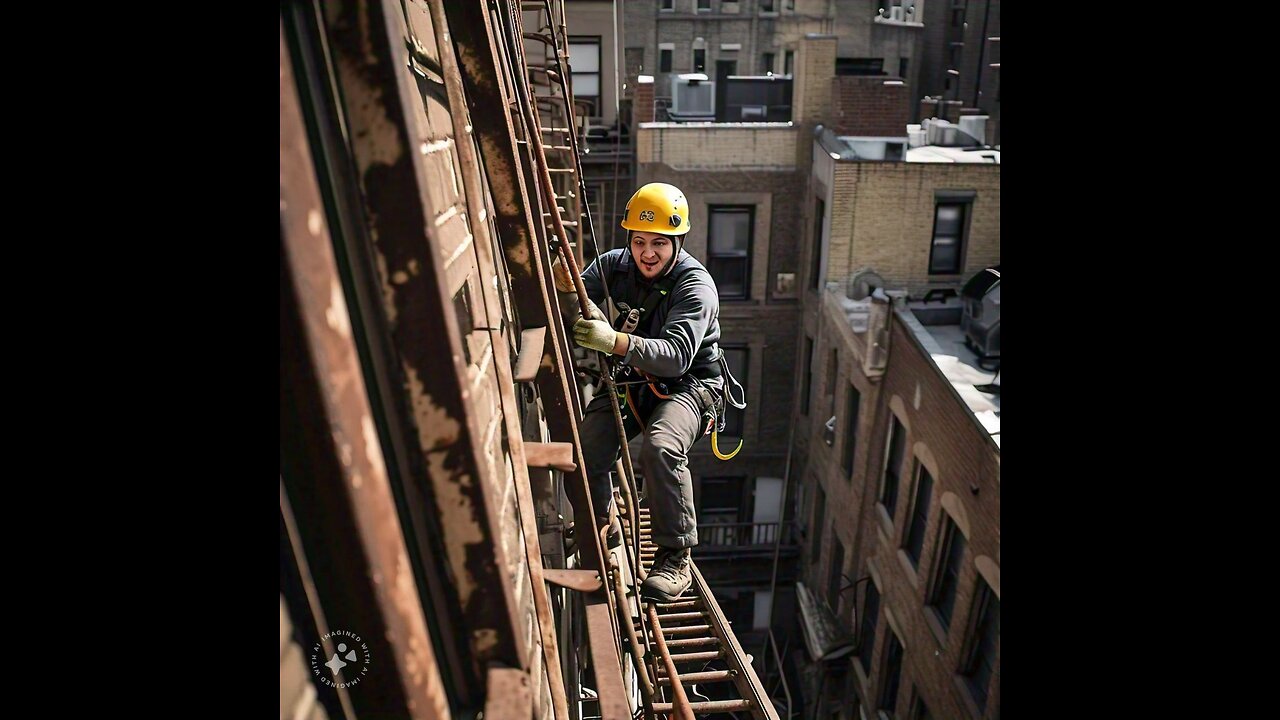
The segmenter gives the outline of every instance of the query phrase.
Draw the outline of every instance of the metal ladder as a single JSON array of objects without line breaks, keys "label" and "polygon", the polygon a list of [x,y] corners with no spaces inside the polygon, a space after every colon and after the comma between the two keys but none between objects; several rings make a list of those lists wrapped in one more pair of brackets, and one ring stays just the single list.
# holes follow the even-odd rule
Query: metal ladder
[{"label": "metal ladder", "polygon": [[[629,597],[624,587],[625,569],[612,562],[615,601],[630,623],[626,633],[631,641],[631,654],[641,676],[647,697],[646,717],[664,713],[673,717],[745,711],[758,720],[778,720],[778,715],[754,669],[696,564],[691,562],[692,586],[675,602],[643,601],[643,609],[633,592]],[[641,578],[651,569],[658,548],[651,540],[651,523],[648,506],[641,500],[637,510],[620,513],[625,540],[624,546],[629,556],[638,530]],[[699,690],[714,685],[713,693],[738,696],[720,699],[690,700],[689,695],[703,695]],[[705,670],[706,665],[717,662],[726,665],[725,669]],[[638,512],[638,522],[632,522],[632,512]],[[620,502],[617,507],[626,508],[628,503]],[[623,487],[623,494],[629,494],[630,488]]]},{"label": "metal ladder", "polygon": [[[616,503],[626,539],[623,552],[605,552],[608,576],[598,578],[609,599],[609,614],[616,622],[619,653],[628,648],[644,700],[644,717],[651,720],[659,715],[690,720],[696,715],[748,711],[754,719],[779,720],[775,708],[696,564],[691,564],[692,587],[674,603],[640,603],[636,591],[653,562],[656,545],[651,541],[647,508],[637,492],[628,451],[617,465],[622,495]],[[563,0],[526,0],[508,5],[510,25],[520,29],[518,38],[544,46],[541,65],[508,38],[507,55],[525,70],[515,82],[525,87],[518,93],[532,101],[532,109],[517,102],[509,106],[515,126],[524,126],[523,138],[515,141],[530,151],[533,162],[532,174],[543,201],[542,219],[552,248],[575,276],[583,263],[584,238],[595,239],[589,207],[584,207],[579,129],[571,90]],[[702,686],[714,686],[738,697],[716,700],[689,700]],[[538,20],[535,32],[524,32],[516,8],[523,13],[533,12]],[[723,662],[727,670],[690,670],[690,665]],[[594,584],[587,580],[576,589],[565,574],[563,587],[585,591]],[[604,529],[588,543],[604,549]],[[600,391],[616,393],[611,383]]]}]

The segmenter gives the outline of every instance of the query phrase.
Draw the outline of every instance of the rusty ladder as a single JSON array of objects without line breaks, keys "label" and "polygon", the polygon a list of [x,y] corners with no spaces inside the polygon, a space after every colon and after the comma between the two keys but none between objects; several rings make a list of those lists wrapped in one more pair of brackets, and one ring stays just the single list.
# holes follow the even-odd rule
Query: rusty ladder
[{"label": "rusty ladder", "polygon": [[[639,602],[635,591],[652,565],[656,548],[650,537],[649,510],[636,491],[625,440],[622,460],[618,465],[621,492],[615,504],[624,529],[624,552],[609,552],[609,579],[613,609],[642,690],[645,717],[692,718],[697,715],[746,711],[759,720],[778,720],[777,712],[695,562],[691,564],[693,585],[676,603]],[[583,213],[581,198],[584,194],[577,122],[571,87],[562,1],[521,2],[522,11],[534,11],[540,20],[535,32],[521,32],[520,39],[541,42],[545,47],[544,66],[525,62],[525,78],[537,107],[530,109],[512,108],[542,126],[541,110],[547,114],[545,127],[527,127],[533,142],[534,158],[542,172],[537,177],[553,185],[542,192],[554,198],[555,215],[542,214],[548,230],[559,238],[562,246],[570,246],[567,229],[574,228],[578,241],[574,260],[581,262],[584,236],[596,242],[588,207]],[[738,697],[718,700],[690,700],[689,695],[699,696],[698,689],[712,684]],[[728,669],[706,671],[694,669],[718,660]],[[566,208],[558,204],[567,199],[575,220],[565,219]],[[577,274],[576,262],[567,263],[573,274]],[[540,135],[552,135],[544,145]]]}]

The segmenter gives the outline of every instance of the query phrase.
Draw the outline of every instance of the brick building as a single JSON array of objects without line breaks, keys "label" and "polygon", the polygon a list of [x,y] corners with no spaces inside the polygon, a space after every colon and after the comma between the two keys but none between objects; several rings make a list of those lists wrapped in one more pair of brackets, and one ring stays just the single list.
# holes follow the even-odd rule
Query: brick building
[{"label": "brick building", "polygon": [[[840,292],[826,289],[821,295],[812,354],[816,371],[806,378],[799,421],[807,448],[798,507],[805,524],[801,620],[808,644],[803,675],[808,717],[897,717],[999,718],[1000,478],[999,395],[985,392],[994,378],[962,344],[958,326],[935,316],[942,324],[925,326],[906,302],[854,302]],[[840,630],[826,646],[811,639],[824,618]]]}]

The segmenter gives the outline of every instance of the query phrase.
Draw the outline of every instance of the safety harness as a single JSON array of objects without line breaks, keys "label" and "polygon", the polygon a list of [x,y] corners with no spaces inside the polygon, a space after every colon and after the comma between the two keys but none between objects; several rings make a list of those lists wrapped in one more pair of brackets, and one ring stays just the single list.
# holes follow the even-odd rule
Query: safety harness
[{"label": "safety harness", "polygon": [[[616,384],[620,401],[629,414],[624,411],[624,421],[639,423],[627,429],[636,432],[648,422],[641,416],[631,392],[632,385],[644,384],[654,396],[661,400],[668,400],[676,388],[682,385],[689,387],[703,401],[703,435],[710,433],[713,454],[722,461],[731,460],[745,445],[742,437],[733,452],[722,454],[718,446],[718,436],[726,427],[728,405],[740,410],[746,407],[744,389],[732,375],[722,349],[719,354],[711,363],[694,366],[681,377],[673,380],[657,378],[629,365],[619,363]],[[635,308],[612,299],[618,311],[613,327],[619,331],[634,335],[643,323],[640,337],[652,337],[658,308],[671,294],[679,280],[692,266],[678,270],[674,268],[652,283]],[[620,287],[617,276],[627,276],[633,269],[628,252],[614,268],[612,287]],[[723,376],[724,381],[718,398],[705,381]]]}]

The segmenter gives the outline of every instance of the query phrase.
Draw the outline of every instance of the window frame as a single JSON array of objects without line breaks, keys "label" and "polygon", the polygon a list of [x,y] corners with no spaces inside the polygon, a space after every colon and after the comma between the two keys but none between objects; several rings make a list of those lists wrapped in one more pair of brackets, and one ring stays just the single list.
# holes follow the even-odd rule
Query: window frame
[{"label": "window frame", "polygon": [[[752,259],[755,249],[755,240],[754,236],[756,215],[756,205],[750,204],[708,204],[707,247],[707,269],[716,283],[717,293],[721,301],[746,301],[751,299]],[[747,214],[747,226],[746,251],[741,255],[717,252],[715,245],[717,239],[713,232],[716,214],[734,215]],[[714,265],[730,261],[741,261],[743,265],[742,276],[742,294],[726,294],[721,288]]]}]

